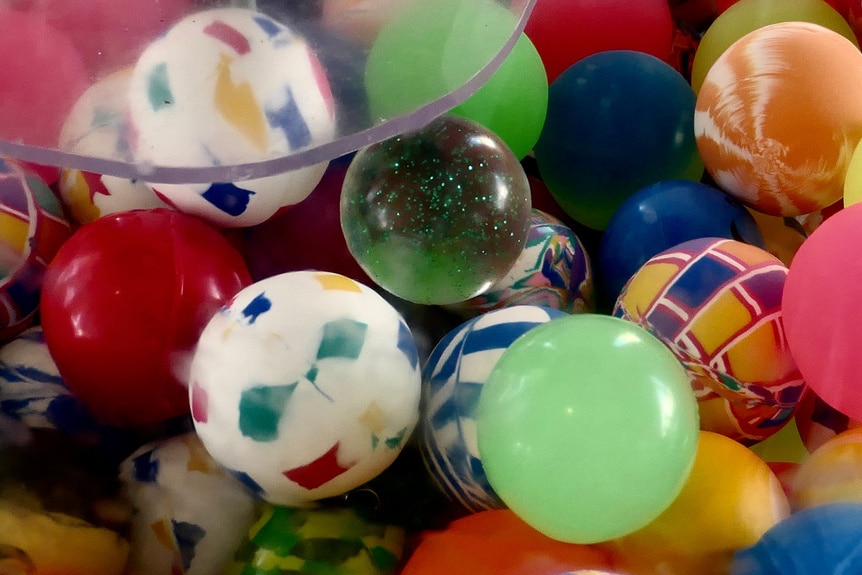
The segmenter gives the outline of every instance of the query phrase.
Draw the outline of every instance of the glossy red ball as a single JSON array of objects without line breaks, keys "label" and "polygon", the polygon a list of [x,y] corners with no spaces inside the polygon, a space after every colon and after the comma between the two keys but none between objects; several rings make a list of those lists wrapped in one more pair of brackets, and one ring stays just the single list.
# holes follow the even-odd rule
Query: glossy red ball
[{"label": "glossy red ball", "polygon": [[541,0],[537,0],[526,24],[525,33],[531,40],[542,58],[550,83],[572,64],[592,54],[610,50],[635,50],[647,53],[665,61],[671,57],[673,37],[673,23],[670,6],[666,0]]},{"label": "glossy red ball", "polygon": [[151,211],[131,211],[104,217],[80,228],[62,247],[46,272],[41,299],[41,314],[46,343],[66,384],[103,424],[126,427],[158,423],[189,412],[189,401],[185,379],[190,355],[203,328],[216,311],[252,280],[241,255],[218,231],[194,217],[159,208]]}]

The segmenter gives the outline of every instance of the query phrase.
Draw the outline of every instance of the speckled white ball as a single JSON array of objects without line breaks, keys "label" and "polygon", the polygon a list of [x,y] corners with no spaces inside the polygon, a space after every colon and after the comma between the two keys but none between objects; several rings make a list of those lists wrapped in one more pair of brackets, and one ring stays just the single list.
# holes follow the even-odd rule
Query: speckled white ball
[{"label": "speckled white ball", "polygon": [[256,519],[256,498],[212,459],[193,432],[144,445],[121,463],[119,475],[126,495],[134,510],[130,529],[131,548],[128,573],[136,575],[179,573],[186,575],[211,575],[222,571]]},{"label": "speckled white ball", "polygon": [[[333,140],[336,129],[333,100],[324,70],[308,43],[291,29],[264,14],[241,8],[215,8],[184,17],[144,50],[134,68],[128,98],[132,148],[135,161],[142,165],[192,167],[231,166],[279,158]],[[217,225],[237,227],[255,225],[272,217],[280,208],[300,202],[315,188],[325,170],[325,163],[259,179],[201,184],[166,184],[150,182],[157,193],[178,209],[205,218]]]},{"label": "speckled white ball", "polygon": [[[102,78],[91,86],[76,102],[65,122],[60,137],[60,149],[71,153],[128,162],[132,161],[128,140],[128,131],[125,104],[131,78],[132,68],[124,68]],[[61,172],[58,188],[60,198],[69,216],[78,224],[88,223],[106,215],[134,209],[164,208],[168,206],[153,191],[149,185],[139,179],[130,179],[88,172],[77,169],[65,168]]]},{"label": "speckled white ball", "polygon": [[323,272],[301,271],[271,276],[244,289],[210,321],[202,334],[191,364],[190,398],[196,431],[212,456],[272,504],[300,507],[319,499],[340,495],[369,481],[392,463],[418,422],[421,381],[419,360],[412,334],[399,313],[375,291],[344,276]]}]

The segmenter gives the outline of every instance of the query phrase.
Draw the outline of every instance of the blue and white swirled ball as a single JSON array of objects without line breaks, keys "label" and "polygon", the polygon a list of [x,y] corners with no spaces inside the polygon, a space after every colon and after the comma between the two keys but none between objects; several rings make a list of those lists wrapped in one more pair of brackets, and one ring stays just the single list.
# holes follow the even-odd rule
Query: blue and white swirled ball
[{"label": "blue and white swirled ball", "polygon": [[451,499],[457,501],[472,512],[505,507],[488,482],[480,458],[476,433],[475,411],[483,384],[505,350],[518,338],[532,328],[567,314],[556,309],[539,306],[517,305],[488,312],[466,322],[446,335],[433,350],[423,370],[423,403],[421,425],[421,451],[427,468],[440,489]]}]

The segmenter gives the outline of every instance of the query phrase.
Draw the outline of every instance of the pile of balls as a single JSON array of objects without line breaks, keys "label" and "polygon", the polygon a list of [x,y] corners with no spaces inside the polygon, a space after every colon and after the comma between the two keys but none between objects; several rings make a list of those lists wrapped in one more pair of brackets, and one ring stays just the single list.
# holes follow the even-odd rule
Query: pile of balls
[{"label": "pile of balls", "polygon": [[[844,0],[631,1],[538,0],[511,50],[480,91],[421,126],[328,162],[257,179],[199,184],[163,184],[3,158],[0,171],[0,572],[81,575],[469,574],[474,575],[782,575],[862,571],[862,394],[858,390],[862,209],[862,12]],[[350,110],[338,104],[338,66],[317,54],[298,15],[259,1],[258,8],[181,6],[142,27],[128,53],[87,52],[86,37],[66,39],[93,83],[79,86],[56,134],[44,125],[26,127],[72,154],[113,154],[140,165],[222,166],[265,160],[331,141],[361,113],[384,120],[417,108],[429,94],[458,91],[462,69],[483,65],[475,34],[496,42],[514,28],[517,8],[490,0],[447,0],[433,5],[443,24],[429,25],[429,3],[352,2],[350,10],[393,11],[393,17],[339,23],[337,1],[316,2],[319,25],[350,37],[363,63],[363,92]],[[34,0],[0,11],[0,26],[62,26],[52,1]],[[422,48],[443,34],[445,55]]]}]

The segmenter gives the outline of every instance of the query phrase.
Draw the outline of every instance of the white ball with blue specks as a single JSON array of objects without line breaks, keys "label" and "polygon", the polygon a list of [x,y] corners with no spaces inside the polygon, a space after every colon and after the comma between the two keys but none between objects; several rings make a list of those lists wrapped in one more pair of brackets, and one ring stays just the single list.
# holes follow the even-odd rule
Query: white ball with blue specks
[{"label": "white ball with blue specks", "polygon": [[[189,167],[233,166],[277,159],[333,140],[336,130],[334,104],[326,74],[308,43],[288,27],[259,12],[240,8],[217,8],[186,16],[146,48],[134,67],[129,92],[130,143],[135,161],[143,165]],[[202,184],[168,184],[149,182],[155,192],[172,206],[224,227],[246,227],[266,221],[284,207],[303,201],[319,182],[326,167],[325,163],[258,179]]]},{"label": "white ball with blue specks", "polygon": [[421,379],[419,360],[412,334],[400,314],[374,290],[342,275],[323,272],[301,271],[271,276],[244,289],[211,320],[201,335],[190,369],[190,399],[196,431],[212,456],[272,504],[298,507],[319,499],[338,496],[373,479],[393,462],[418,422]]}]

